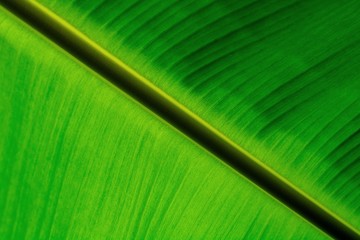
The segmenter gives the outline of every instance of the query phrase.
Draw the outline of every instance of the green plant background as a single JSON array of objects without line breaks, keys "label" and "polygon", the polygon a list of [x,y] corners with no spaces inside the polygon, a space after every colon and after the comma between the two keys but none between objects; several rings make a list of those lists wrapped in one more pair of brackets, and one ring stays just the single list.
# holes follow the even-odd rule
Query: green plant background
[{"label": "green plant background", "polygon": [[[122,93],[29,29],[1,10],[1,90],[0,141],[1,160],[0,233],[5,239],[38,238],[131,238],[138,239],[197,238],[251,239],[272,238],[317,239],[325,236],[309,224],[238,175],[172,128],[126,97]],[[336,1],[269,1],[263,2],[241,1],[122,1],[42,1],[41,2],[187,107],[322,204],[356,227],[360,228],[359,203],[360,199],[359,174],[360,45],[358,41],[360,36],[359,1],[340,3]]]}]

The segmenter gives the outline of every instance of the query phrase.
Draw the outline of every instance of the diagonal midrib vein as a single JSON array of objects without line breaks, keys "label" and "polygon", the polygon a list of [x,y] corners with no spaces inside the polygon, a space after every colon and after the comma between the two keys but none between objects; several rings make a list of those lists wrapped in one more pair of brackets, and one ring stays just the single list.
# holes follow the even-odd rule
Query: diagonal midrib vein
[{"label": "diagonal midrib vein", "polygon": [[334,238],[359,239],[359,232],[326,208],[293,185],[274,171],[252,156],[228,138],[207,123],[202,119],[145,79],[114,56],[95,43],[79,31],[36,1],[12,0],[2,0],[0,3],[11,12],[50,39],[97,73],[135,99],[142,105],[159,116],[188,137],[254,183],[261,189],[268,193],[314,225]]}]

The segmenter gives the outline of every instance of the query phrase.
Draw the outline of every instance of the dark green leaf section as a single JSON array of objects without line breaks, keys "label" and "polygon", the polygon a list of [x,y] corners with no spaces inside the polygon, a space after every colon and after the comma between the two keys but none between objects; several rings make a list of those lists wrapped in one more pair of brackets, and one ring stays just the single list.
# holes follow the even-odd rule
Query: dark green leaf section
[{"label": "dark green leaf section", "polygon": [[1,239],[200,239],[316,239],[327,238],[322,233],[224,165],[113,87],[91,72],[83,68],[80,64],[0,9],[0,77],[1,81],[0,102],[0,230]]},{"label": "dark green leaf section", "polygon": [[60,15],[165,91],[235,141],[241,146],[324,205],[356,227],[360,229],[360,160],[360,137],[359,133],[360,119],[360,82],[359,78],[360,72],[360,2],[356,0],[343,2],[322,0],[308,1],[162,1],[66,1],[66,4],[52,1],[42,0],[44,4]]}]

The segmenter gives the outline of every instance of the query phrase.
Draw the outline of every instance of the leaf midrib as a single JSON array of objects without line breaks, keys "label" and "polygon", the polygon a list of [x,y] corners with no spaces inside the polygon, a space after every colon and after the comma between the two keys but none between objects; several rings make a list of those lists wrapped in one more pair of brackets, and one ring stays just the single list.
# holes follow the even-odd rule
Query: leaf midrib
[{"label": "leaf midrib", "polygon": [[4,7],[68,52],[93,71],[107,80],[133,98],[146,108],[150,110],[169,124],[227,164],[247,178],[262,190],[268,193],[317,227],[331,236],[337,238],[358,239],[359,235],[357,230],[302,191],[251,155],[224,135],[170,96],[152,84],[147,80],[68,23],[40,4],[34,1],[7,0],[0,2]]}]

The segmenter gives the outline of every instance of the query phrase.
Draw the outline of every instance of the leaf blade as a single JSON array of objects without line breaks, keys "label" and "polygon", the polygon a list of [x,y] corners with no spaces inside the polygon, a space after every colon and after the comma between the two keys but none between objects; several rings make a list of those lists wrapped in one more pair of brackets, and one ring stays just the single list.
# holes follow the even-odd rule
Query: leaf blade
[{"label": "leaf blade", "polygon": [[[5,103],[2,108],[0,133],[5,137],[0,140],[1,189],[0,202],[1,223],[0,231],[6,239],[33,238],[100,238],[109,237],[170,238],[211,237],[215,239],[220,237],[237,238],[245,235],[250,239],[272,236],[284,237],[294,234],[305,239],[327,237],[249,183],[234,173],[194,144],[130,100],[116,89],[106,84],[97,76],[87,71],[72,59],[1,10],[0,15],[0,24],[5,31],[0,31],[1,62],[1,79],[6,79],[0,97]],[[261,233],[249,226],[268,223]],[[128,222],[127,229],[121,227],[124,222]],[[39,58],[39,48],[43,54]],[[261,211],[257,205],[263,206]]]},{"label": "leaf blade", "polygon": [[[359,103],[357,91],[359,87],[357,79],[359,26],[356,1],[350,1],[345,4],[319,1],[297,3],[293,2],[245,3],[230,2],[226,5],[203,1],[185,6],[181,3],[168,5],[154,1],[144,4],[134,3],[112,3],[111,14],[105,16],[101,9],[85,3],[70,0],[68,8],[42,0],[47,5],[120,58],[125,60],[138,71],[224,133],[316,199],[358,228],[359,220],[359,207],[355,202],[359,200],[358,181],[352,179],[359,174],[358,160],[359,154],[356,150],[346,153],[331,152],[357,132]],[[180,16],[164,11],[172,8],[179,9]],[[360,142],[356,134],[351,144],[355,146]],[[87,15],[80,19],[78,13]],[[352,169],[348,174],[342,169]],[[93,28],[103,31],[94,33]],[[355,158],[343,157],[352,154]],[[345,133],[337,137],[339,131]]]}]

